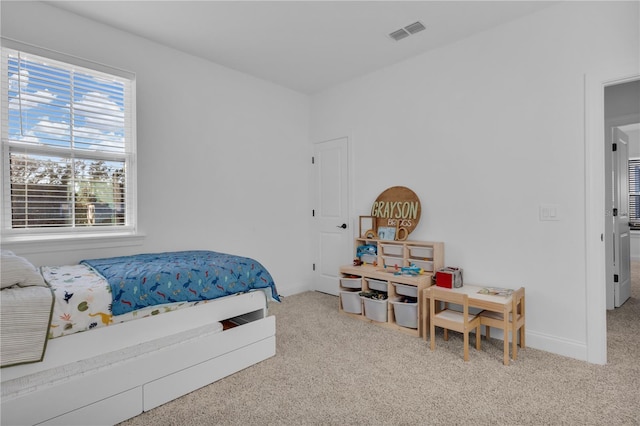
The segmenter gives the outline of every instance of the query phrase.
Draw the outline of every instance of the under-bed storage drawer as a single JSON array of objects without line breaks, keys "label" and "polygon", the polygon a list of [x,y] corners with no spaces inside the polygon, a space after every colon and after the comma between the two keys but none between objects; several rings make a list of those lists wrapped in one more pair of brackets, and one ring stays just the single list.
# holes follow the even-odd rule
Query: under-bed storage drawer
[{"label": "under-bed storage drawer", "polygon": [[138,387],[97,402],[44,422],[38,425],[82,426],[91,425],[104,425],[115,424],[123,421],[142,413],[142,388]]},{"label": "under-bed storage drawer", "polygon": [[[108,368],[76,376],[68,380],[63,380],[53,385],[45,385],[39,390],[15,397],[3,398],[1,402],[2,425],[32,425],[55,419],[96,404],[95,409],[99,409],[103,400],[107,405],[109,400],[137,388],[143,394],[134,397],[138,407],[133,415],[138,414],[150,408],[144,401],[144,385],[188,369],[229,353],[235,357],[234,351],[258,341],[273,338],[272,349],[264,359],[275,354],[275,317],[270,316],[221,332],[213,332],[176,344],[159,348],[112,365]],[[213,363],[211,369],[227,368],[223,365]],[[115,417],[125,419],[133,416],[121,417],[125,413],[113,413]],[[118,423],[118,419],[111,422],[107,419],[100,424]],[[163,394],[173,393],[166,389],[158,390]],[[237,356],[246,359],[240,351]],[[169,400],[177,398],[173,395]]]},{"label": "under-bed storage drawer", "polygon": [[[34,425],[49,421],[62,424],[71,424],[66,421],[66,416],[71,414],[75,411],[88,409],[91,414],[100,411],[102,415],[95,415],[95,424],[114,424],[131,416],[129,411],[134,411],[133,417],[142,412],[142,407],[141,387],[136,382],[136,367],[133,362],[125,364],[117,370],[103,370],[96,373],[72,378],[58,382],[54,385],[44,385],[41,390],[37,390],[15,397],[3,398],[1,405],[1,425]],[[127,405],[119,413],[120,407],[111,406],[111,398],[118,398],[132,390],[137,390],[138,394],[131,402],[132,406]],[[85,416],[84,422],[79,423],[86,425],[93,420]]]},{"label": "under-bed storage drawer", "polygon": [[[143,410],[147,411],[229,375],[275,355],[275,316],[269,316],[214,335],[209,339],[203,339],[198,342],[198,346],[220,348],[212,358],[145,384],[143,388]],[[183,354],[175,353],[171,357],[189,356],[188,353]],[[198,351],[196,347],[191,347],[187,352]]]}]

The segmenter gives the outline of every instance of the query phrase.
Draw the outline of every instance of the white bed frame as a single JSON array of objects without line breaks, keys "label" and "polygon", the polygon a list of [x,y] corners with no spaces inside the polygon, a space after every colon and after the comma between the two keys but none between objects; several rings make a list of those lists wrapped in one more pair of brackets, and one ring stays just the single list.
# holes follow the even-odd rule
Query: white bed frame
[{"label": "white bed frame", "polygon": [[[126,420],[275,355],[275,317],[267,315],[267,303],[264,291],[255,291],[250,293],[226,297],[189,308],[50,340],[43,362],[7,367],[0,370],[3,392],[0,421],[2,425],[110,425]],[[112,364],[88,367],[76,372],[78,364],[95,360],[108,353],[121,356],[122,351],[130,351],[132,355]],[[200,333],[200,329],[208,329],[207,325],[231,318],[238,326],[224,331]],[[71,375],[34,385],[26,379],[68,370],[74,371]],[[174,339],[196,331],[198,335],[151,350],[139,350],[154,344],[153,340]],[[4,395],[12,382],[12,394]],[[16,390],[15,384],[24,381]]]}]

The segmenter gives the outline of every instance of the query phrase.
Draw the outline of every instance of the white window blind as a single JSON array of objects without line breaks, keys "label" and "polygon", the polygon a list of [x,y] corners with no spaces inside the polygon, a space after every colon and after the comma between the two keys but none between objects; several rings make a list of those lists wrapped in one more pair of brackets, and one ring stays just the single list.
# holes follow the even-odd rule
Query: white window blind
[{"label": "white window blind", "polygon": [[104,66],[99,66],[100,71],[68,62],[2,47],[2,95],[3,233],[44,233],[103,232],[129,230],[135,228],[135,114],[134,79],[104,72]]},{"label": "white window blind", "polygon": [[640,229],[640,158],[635,159],[630,159],[628,165],[629,163],[629,218],[632,225],[632,229]]}]

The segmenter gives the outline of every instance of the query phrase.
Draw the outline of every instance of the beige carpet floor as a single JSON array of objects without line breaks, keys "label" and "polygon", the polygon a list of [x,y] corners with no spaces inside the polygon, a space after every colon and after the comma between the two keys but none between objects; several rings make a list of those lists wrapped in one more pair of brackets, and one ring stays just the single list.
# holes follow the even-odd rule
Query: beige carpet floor
[{"label": "beige carpet floor", "polygon": [[149,425],[528,425],[640,425],[640,262],[634,262],[632,296],[622,307],[608,313],[608,365],[595,365],[530,348],[519,351],[518,359],[509,366],[502,365],[502,340],[483,340],[482,352],[470,347],[470,362],[462,361],[462,339],[454,335],[445,343],[440,332],[437,336],[437,349],[432,353],[423,340],[338,314],[336,297],[314,292],[308,292],[285,298],[282,304],[271,304],[270,311],[277,318],[277,355],[265,361],[125,422],[122,426]]}]

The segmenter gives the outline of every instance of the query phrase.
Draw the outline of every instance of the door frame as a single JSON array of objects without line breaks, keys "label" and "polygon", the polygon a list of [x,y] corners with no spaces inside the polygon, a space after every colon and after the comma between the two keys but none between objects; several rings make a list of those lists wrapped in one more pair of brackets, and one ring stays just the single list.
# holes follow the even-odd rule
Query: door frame
[{"label": "door frame", "polygon": [[604,240],[605,232],[605,209],[604,132],[605,128],[604,107],[604,91],[605,87],[637,80],[640,76],[637,64],[630,63],[617,69],[585,75],[585,206],[585,269],[586,291],[586,357],[588,362],[598,364],[607,364],[606,302],[606,274],[605,261],[606,257]]},{"label": "door frame", "polygon": [[[354,212],[354,179],[353,138],[351,134],[344,134],[339,136],[321,138],[311,142],[311,156],[315,156],[316,145],[341,139],[346,139],[347,148],[347,194],[347,219],[348,226],[347,231],[349,235],[349,241],[353,243],[355,236],[354,223],[355,225]],[[318,240],[317,224],[314,223],[311,227],[311,253],[314,265],[317,262],[319,241]],[[311,209],[316,209],[317,191],[317,174],[312,166],[310,172],[310,179],[312,196],[310,197]],[[320,268],[316,266],[312,275],[311,291],[319,291],[317,284],[317,276]]]}]

